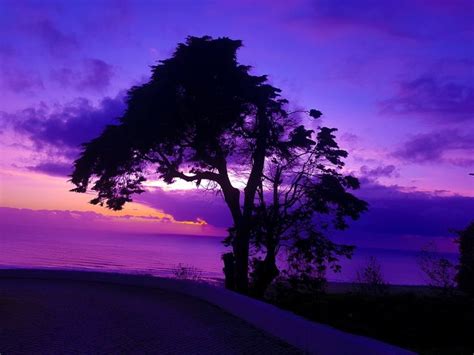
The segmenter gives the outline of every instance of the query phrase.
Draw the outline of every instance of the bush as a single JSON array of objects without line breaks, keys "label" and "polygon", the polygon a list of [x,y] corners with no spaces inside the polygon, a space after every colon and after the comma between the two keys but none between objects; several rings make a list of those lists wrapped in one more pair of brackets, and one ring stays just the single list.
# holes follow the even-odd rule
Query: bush
[{"label": "bush", "polygon": [[436,355],[471,354],[474,347],[474,339],[472,335],[472,324],[474,324],[474,303],[468,297],[458,294],[447,297],[440,297],[436,295],[425,295],[421,286],[419,294],[416,289],[410,293],[401,293],[395,292],[382,295],[373,295],[357,293],[328,293],[306,294],[294,289],[288,282],[274,282],[267,293],[269,302],[307,318],[321,323],[325,323],[347,332],[371,337],[424,354]]},{"label": "bush", "polygon": [[186,265],[179,263],[177,266],[172,269],[172,271],[174,278],[182,280],[187,280],[198,281],[202,279],[202,271],[199,269],[193,266]]},{"label": "bush", "polygon": [[356,286],[359,292],[366,294],[373,295],[381,295],[386,293],[388,288],[383,276],[382,270],[381,266],[376,257],[371,256],[367,261],[366,265],[362,266],[356,273]]},{"label": "bush", "polygon": [[423,248],[418,257],[418,262],[422,271],[424,272],[428,279],[429,286],[441,290],[443,294],[449,294],[454,291],[456,284],[455,280],[456,268],[452,262],[445,258],[437,256],[437,251],[434,244],[432,242]]}]

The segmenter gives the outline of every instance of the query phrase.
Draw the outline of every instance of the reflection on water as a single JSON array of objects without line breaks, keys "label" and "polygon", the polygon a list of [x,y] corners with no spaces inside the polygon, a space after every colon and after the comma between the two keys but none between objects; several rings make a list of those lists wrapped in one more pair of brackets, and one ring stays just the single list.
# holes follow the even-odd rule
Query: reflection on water
[{"label": "reflection on water", "polygon": [[[222,238],[216,237],[173,235],[133,235],[120,233],[61,230],[39,231],[23,225],[14,231],[0,233],[0,267],[14,267],[29,268],[33,267],[71,269],[88,269],[134,273],[144,273],[162,276],[172,276],[173,270],[179,263],[196,267],[201,270],[204,278],[222,278],[222,264],[220,258],[225,249],[221,242]],[[343,261],[343,272],[338,274],[329,274],[328,279],[334,281],[353,281],[358,267],[363,264],[370,255],[376,256],[381,264],[387,282],[398,284],[423,284],[425,281],[416,261],[416,251],[387,250],[359,248],[352,260]],[[449,259],[456,262],[456,255],[448,254]]]},{"label": "reflection on water", "polygon": [[46,267],[76,269],[89,269],[138,273],[144,273],[163,276],[171,276],[173,267],[180,263],[197,267],[203,271],[203,276],[207,278],[218,278],[222,275],[220,257],[224,249],[220,238],[214,237],[171,235],[134,235],[115,233],[77,232],[64,231],[36,232],[25,227],[22,231],[18,230],[9,235],[0,235],[0,267]]}]

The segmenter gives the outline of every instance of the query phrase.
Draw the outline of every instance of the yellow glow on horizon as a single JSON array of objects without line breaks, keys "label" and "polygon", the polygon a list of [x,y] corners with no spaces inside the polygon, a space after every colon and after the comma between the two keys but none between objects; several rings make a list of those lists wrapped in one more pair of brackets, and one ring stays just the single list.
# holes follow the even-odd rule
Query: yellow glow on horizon
[{"label": "yellow glow on horizon", "polygon": [[92,194],[84,194],[69,192],[72,186],[65,178],[48,176],[43,174],[18,170],[5,170],[0,172],[0,207],[23,208],[37,210],[63,210],[87,212],[94,212],[102,215],[118,217],[123,216],[133,217],[144,222],[154,222],[161,221],[176,224],[176,226],[183,225],[200,227],[208,225],[207,222],[199,218],[194,221],[190,221],[186,220],[182,221],[176,220],[174,216],[165,212],[140,203],[133,202],[126,204],[121,211],[113,211],[103,207],[90,204],[89,202],[92,198]]}]

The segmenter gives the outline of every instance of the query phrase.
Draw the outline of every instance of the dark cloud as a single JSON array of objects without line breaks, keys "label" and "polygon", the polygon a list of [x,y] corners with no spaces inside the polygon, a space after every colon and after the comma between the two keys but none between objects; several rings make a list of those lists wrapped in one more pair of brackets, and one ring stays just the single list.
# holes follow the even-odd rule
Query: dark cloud
[{"label": "dark cloud", "polygon": [[37,210],[0,207],[0,229],[10,235],[18,235],[19,230],[26,230],[30,234],[32,229],[45,231],[53,237],[75,236],[79,237],[83,236],[86,230],[88,234],[101,233],[108,231],[113,232],[115,235],[123,233],[131,233],[135,235],[143,233],[152,234],[165,233],[208,235],[222,235],[222,230],[217,229],[209,226],[199,225],[198,220],[194,226],[179,224],[172,216],[168,215],[159,216],[105,215],[89,211],[47,210]]},{"label": "dark cloud", "polygon": [[52,109],[45,104],[26,109],[18,113],[7,115],[8,124],[18,133],[25,135],[32,140],[36,148],[40,150],[45,149],[51,146],[62,150],[61,154],[70,157],[74,155],[81,144],[99,135],[106,125],[115,122],[116,118],[120,117],[124,110],[125,106],[123,98],[123,92],[114,98],[107,97],[101,100],[96,107],[88,100],[84,98],[79,98],[62,106]]},{"label": "dark cloud", "polygon": [[[451,230],[464,227],[474,216],[470,211],[474,211],[474,197],[451,196],[406,190],[398,186],[384,186],[362,177],[362,188],[357,192],[358,196],[369,203],[369,211],[363,214],[360,220],[351,223],[351,227],[346,231],[337,234],[347,238],[346,242],[361,242],[365,240],[374,241],[379,237],[381,243],[392,238],[397,239],[401,236],[418,236],[424,238],[447,237],[451,236]],[[212,225],[225,228],[232,225],[232,220],[227,208],[221,196],[201,190],[175,191],[165,191],[158,189],[152,192],[147,192],[137,197],[139,202],[145,203],[155,208],[160,209],[172,214],[178,219],[191,220],[202,218]]]},{"label": "dark cloud", "polygon": [[382,177],[398,177],[399,175],[397,171],[397,168],[393,165],[381,165],[374,168],[368,167],[367,165],[363,165],[360,169],[361,174],[365,177],[371,179],[376,179]]},{"label": "dark cloud", "polygon": [[49,19],[46,18],[28,25],[27,30],[30,35],[38,38],[47,49],[50,54],[57,57],[63,57],[79,50],[80,44],[77,38],[74,34],[66,33],[58,28],[58,26]]},{"label": "dark cloud", "polygon": [[419,115],[442,122],[460,122],[474,119],[474,87],[472,83],[466,84],[433,76],[423,76],[412,81],[404,82],[400,83],[397,95],[387,100],[380,102],[381,112],[384,113],[398,115]]},{"label": "dark cloud", "polygon": [[78,89],[89,89],[100,90],[106,88],[110,83],[111,78],[113,74],[112,66],[101,60],[95,59],[88,59],[85,63],[85,72],[81,80],[78,84]]},{"label": "dark cloud", "polygon": [[43,82],[39,74],[31,71],[18,68],[8,65],[1,65],[4,66],[0,69],[1,75],[1,81],[3,88],[16,93],[32,93],[36,91],[44,88]]},{"label": "dark cloud", "polygon": [[[405,191],[397,186],[384,186],[362,179],[362,188],[357,195],[369,203],[369,210],[357,221],[352,223],[348,230],[338,234],[345,242],[363,245],[377,245],[382,248],[384,245],[401,249],[413,247],[410,243],[417,243],[418,248],[433,238],[453,237],[452,230],[464,228],[474,217],[474,197],[454,196],[445,196],[429,193],[410,191]],[[399,245],[402,239],[406,240],[406,245]],[[394,245],[390,243],[397,241]]]},{"label": "dark cloud", "polygon": [[144,203],[154,208],[163,210],[171,214],[178,220],[194,220],[197,218],[203,219],[214,226],[226,228],[232,226],[232,219],[227,207],[222,197],[214,192],[201,189],[197,189],[182,191],[164,191],[159,188],[146,192],[137,197],[137,202]]},{"label": "dark cloud", "polygon": [[404,143],[404,145],[394,152],[394,156],[403,160],[415,163],[437,163],[444,162],[462,166],[474,166],[474,159],[471,157],[474,150],[474,132],[461,133],[457,130],[444,130],[423,134],[419,134],[414,136]]},{"label": "dark cloud", "polygon": [[48,175],[65,177],[66,176],[70,175],[72,171],[72,164],[61,163],[43,162],[38,164],[37,165],[28,167],[28,169],[32,171],[44,173]]},{"label": "dark cloud", "polygon": [[[348,1],[317,0],[309,2],[311,6],[301,6],[301,2],[290,11],[287,10],[287,17],[291,18],[294,23],[305,21],[310,22],[316,31],[320,32],[322,27],[327,31],[335,31],[350,32],[356,29],[412,39],[435,39],[457,35],[465,35],[465,33],[473,30],[471,22],[474,6],[471,0],[459,0],[447,2],[435,1],[414,1],[410,0],[388,1],[368,0]],[[451,31],[446,31],[447,27]]]},{"label": "dark cloud", "polygon": [[18,51],[13,46],[5,44],[0,44],[0,83],[2,88],[15,93],[25,93],[30,94],[44,87],[42,79],[39,73],[33,71],[29,68],[20,66],[17,62]]},{"label": "dark cloud", "polygon": [[110,85],[113,74],[113,69],[111,65],[99,59],[88,59],[83,61],[82,67],[78,70],[75,70],[69,67],[64,67],[58,70],[52,70],[51,79],[57,82],[63,87],[72,87],[81,91],[85,90],[100,91],[106,88]]}]

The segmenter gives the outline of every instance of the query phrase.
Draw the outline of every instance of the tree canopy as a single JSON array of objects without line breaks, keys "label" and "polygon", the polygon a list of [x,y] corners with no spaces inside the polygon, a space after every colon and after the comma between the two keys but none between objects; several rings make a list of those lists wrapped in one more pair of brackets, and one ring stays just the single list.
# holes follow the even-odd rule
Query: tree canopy
[{"label": "tree canopy", "polygon": [[172,57],[153,67],[151,79],[147,83],[132,88],[128,93],[126,111],[117,125],[109,125],[99,137],[85,144],[81,157],[75,162],[75,169],[72,175],[72,182],[77,186],[74,191],[85,192],[94,176],[98,178],[93,183],[92,189],[99,194],[91,203],[104,204],[108,207],[117,210],[130,200],[133,194],[143,192],[141,185],[145,180],[150,167],[154,165],[164,182],[171,183],[177,178],[198,183],[204,180],[210,180],[222,185],[228,184],[228,162],[249,163],[256,146],[265,146],[264,155],[276,147],[284,130],[282,121],[287,114],[284,108],[285,100],[279,98],[280,90],[268,84],[266,76],[252,76],[249,72],[250,67],[237,64],[236,53],[242,42],[225,38],[214,39],[190,37],[185,44],[180,44]]},{"label": "tree canopy", "polygon": [[[324,282],[327,266],[339,272],[338,258],[342,256],[350,257],[354,248],[348,245],[339,245],[331,241],[329,234],[333,229],[342,230],[348,227],[347,219],[357,220],[367,208],[367,203],[353,195],[351,191],[359,188],[358,178],[343,173],[344,160],[349,154],[340,148],[335,139],[336,128],[318,127],[316,132],[298,126],[290,134],[291,140],[284,145],[292,147],[291,151],[284,149],[275,152],[267,163],[257,195],[257,200],[252,223],[251,244],[254,248],[255,256],[252,263],[253,267],[252,273],[253,291],[260,297],[268,285],[280,272],[279,267],[283,267],[287,278],[303,280],[306,284],[313,283],[320,285]],[[278,267],[275,259],[282,248],[287,261]],[[299,143],[293,147],[292,142]],[[322,116],[319,111],[316,116]]]},{"label": "tree canopy", "polygon": [[[205,37],[188,37],[187,42],[179,44],[171,58],[161,61],[152,68],[151,78],[146,83],[130,88],[126,100],[127,108],[116,124],[107,126],[100,136],[85,144],[79,158],[75,161],[71,181],[76,186],[72,191],[83,193],[89,189],[97,193],[90,203],[103,205],[114,210],[119,210],[137,194],[144,192],[143,184],[148,177],[158,178],[169,184],[179,179],[201,185],[205,180],[221,191],[233,219],[232,238],[233,255],[230,259],[236,266],[230,268],[235,275],[234,288],[245,293],[248,286],[248,265],[250,237],[255,226],[255,202],[258,189],[262,189],[266,167],[277,159],[288,162],[296,162],[301,153],[315,145],[328,162],[338,166],[341,150],[335,149],[331,129],[325,128],[318,133],[318,144],[312,140],[312,131],[305,128],[297,116],[288,111],[288,102],[280,96],[280,90],[269,84],[266,76],[251,75],[249,67],[237,62],[237,51],[242,45],[240,40]],[[343,188],[357,183],[349,177],[340,178],[333,174],[327,174],[322,177],[326,189],[312,189],[311,208],[327,209],[329,201],[341,205],[336,215],[340,224],[351,209],[342,209],[346,205],[334,200],[347,198]],[[322,115],[319,110],[302,111],[310,118],[317,119]],[[243,189],[237,188],[232,180],[236,176],[245,183]],[[308,161],[307,166],[320,163]]]},{"label": "tree canopy", "polygon": [[[287,143],[288,131],[294,124],[286,109],[287,100],[280,98],[280,90],[268,84],[266,76],[251,75],[249,66],[238,64],[236,57],[237,50],[242,46],[241,41],[224,38],[213,39],[207,36],[201,38],[189,37],[185,43],[179,44],[172,57],[162,61],[152,68],[152,75],[147,83],[132,88],[127,95],[127,109],[116,125],[107,126],[100,136],[84,144],[82,154],[75,162],[71,182],[77,186],[73,191],[84,193],[89,187],[98,194],[91,202],[119,211],[136,194],[143,192],[143,183],[149,174],[156,174],[167,183],[173,183],[177,179],[194,182],[198,185],[204,180],[210,181],[220,188],[231,213],[238,236],[234,244],[238,288],[245,289],[247,282],[249,221],[253,209],[256,190],[260,182],[266,158],[279,149],[287,149],[299,145],[297,132],[290,136],[291,143]],[[232,173],[247,177],[241,205],[240,197],[241,191],[232,185]],[[317,115],[317,110],[312,110],[310,115]]]}]

